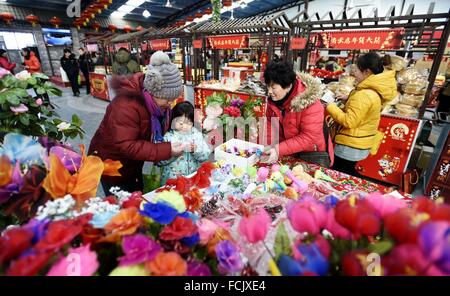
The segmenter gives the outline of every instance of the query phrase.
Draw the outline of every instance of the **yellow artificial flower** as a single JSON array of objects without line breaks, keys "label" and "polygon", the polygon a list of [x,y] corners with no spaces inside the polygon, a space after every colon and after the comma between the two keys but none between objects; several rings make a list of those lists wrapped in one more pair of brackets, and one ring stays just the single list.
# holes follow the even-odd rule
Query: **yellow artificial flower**
[{"label": "yellow artificial flower", "polygon": [[169,205],[175,209],[180,213],[182,213],[186,211],[186,205],[183,196],[178,192],[174,190],[166,190],[156,194],[155,198],[152,200],[156,203],[161,202],[163,202]]}]

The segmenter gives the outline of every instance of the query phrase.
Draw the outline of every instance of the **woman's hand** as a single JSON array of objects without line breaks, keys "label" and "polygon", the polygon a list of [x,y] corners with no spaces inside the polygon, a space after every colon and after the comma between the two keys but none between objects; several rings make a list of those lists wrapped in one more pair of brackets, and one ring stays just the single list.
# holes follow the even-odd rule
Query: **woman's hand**
[{"label": "woman's hand", "polygon": [[268,162],[272,164],[278,162],[278,154],[275,148],[272,148],[264,153],[267,155],[269,155]]},{"label": "woman's hand", "polygon": [[183,153],[184,149],[184,145],[181,143],[171,143],[171,156],[174,157],[180,156]]}]

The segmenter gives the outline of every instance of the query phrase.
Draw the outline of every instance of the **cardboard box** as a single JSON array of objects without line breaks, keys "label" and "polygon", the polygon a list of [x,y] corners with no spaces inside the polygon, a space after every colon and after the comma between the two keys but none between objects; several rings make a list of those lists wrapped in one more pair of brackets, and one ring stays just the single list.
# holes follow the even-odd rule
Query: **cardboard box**
[{"label": "cardboard box", "polygon": [[225,143],[216,147],[215,150],[215,161],[226,161],[227,164],[231,164],[237,167],[245,168],[250,167],[256,164],[258,160],[256,153],[247,158],[247,157],[238,156],[224,151],[224,147],[228,148],[235,147],[239,149],[246,150],[254,148],[264,151],[264,146],[249,142],[244,141],[239,139],[231,139]]}]

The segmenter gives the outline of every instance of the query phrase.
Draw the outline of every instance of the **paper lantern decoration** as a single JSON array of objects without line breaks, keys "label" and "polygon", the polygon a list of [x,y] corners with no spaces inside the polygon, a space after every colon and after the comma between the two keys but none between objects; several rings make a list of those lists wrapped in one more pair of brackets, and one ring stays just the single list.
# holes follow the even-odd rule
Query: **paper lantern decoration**
[{"label": "paper lantern decoration", "polygon": [[133,29],[131,26],[127,25],[125,27],[124,25],[123,31],[126,33],[128,33],[132,31]]},{"label": "paper lantern decoration", "polygon": [[223,0],[222,3],[224,7],[228,7],[232,6],[232,0]]},{"label": "paper lantern decoration", "polygon": [[205,14],[210,15],[212,14],[212,8],[208,7],[205,11]]},{"label": "paper lantern decoration", "polygon": [[95,13],[98,14],[100,14],[104,8],[104,5],[97,3],[95,4],[93,4],[88,7]]},{"label": "paper lantern decoration", "polygon": [[188,16],[187,19],[188,22],[192,22],[194,20],[194,16]]},{"label": "paper lantern decoration", "polygon": [[187,23],[186,22],[185,20],[181,20],[179,21],[178,22],[178,26],[183,26]]},{"label": "paper lantern decoration", "polygon": [[98,30],[102,27],[101,26],[98,22],[96,22],[92,24],[92,29],[93,27],[96,31],[100,31]]},{"label": "paper lantern decoration", "polygon": [[112,24],[111,23],[108,27],[108,29],[114,33],[117,29],[117,26],[116,26]]},{"label": "paper lantern decoration", "polygon": [[4,12],[2,13],[0,13],[0,18],[8,24],[15,19],[14,15],[12,13]]},{"label": "paper lantern decoration", "polygon": [[140,26],[139,25],[136,29],[137,31],[141,31],[144,30],[144,27]]},{"label": "paper lantern decoration", "polygon": [[61,19],[55,16],[51,19],[50,18],[50,23],[53,25],[57,28],[59,28],[60,24],[61,26],[62,21]]},{"label": "paper lantern decoration", "polygon": [[112,0],[97,0],[97,3],[103,6],[103,9],[107,9],[110,4],[112,4]]},{"label": "paper lantern decoration", "polygon": [[36,16],[32,14],[29,15],[25,17],[26,21],[27,21],[32,24],[32,25],[34,28],[36,24],[39,23],[39,18]]},{"label": "paper lantern decoration", "polygon": [[195,18],[201,18],[203,16],[202,13],[198,12],[196,13],[195,14]]}]

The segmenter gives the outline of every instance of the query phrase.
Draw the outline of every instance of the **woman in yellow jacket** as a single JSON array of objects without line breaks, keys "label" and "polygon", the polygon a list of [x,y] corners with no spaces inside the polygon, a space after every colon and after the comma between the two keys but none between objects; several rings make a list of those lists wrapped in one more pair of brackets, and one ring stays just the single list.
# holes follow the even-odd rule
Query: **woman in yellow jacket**
[{"label": "woman in yellow jacket", "polygon": [[378,131],[382,108],[385,103],[392,100],[396,96],[397,90],[397,85],[395,77],[395,71],[391,70],[385,70],[384,67],[390,65],[390,57],[387,55],[382,58],[374,52],[370,52],[360,57],[357,62],[357,66],[353,74],[358,84],[355,90],[351,92],[343,110],[333,103],[327,106],[327,110],[331,116],[340,126],[334,139],[336,146],[334,151],[335,157],[333,169],[355,176],[359,175],[355,168],[356,163],[368,157],[371,149],[379,145],[380,140],[380,134]]}]

